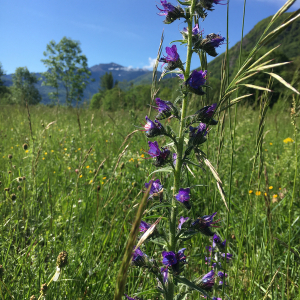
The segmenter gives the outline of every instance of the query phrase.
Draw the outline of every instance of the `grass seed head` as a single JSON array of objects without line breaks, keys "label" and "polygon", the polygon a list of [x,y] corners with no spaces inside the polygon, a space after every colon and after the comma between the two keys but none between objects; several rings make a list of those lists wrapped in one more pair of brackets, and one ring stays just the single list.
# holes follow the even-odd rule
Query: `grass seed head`
[{"label": "grass seed head", "polygon": [[63,252],[60,252],[57,258],[57,266],[60,268],[62,268],[66,266],[68,262],[68,253],[65,251],[61,251]]}]

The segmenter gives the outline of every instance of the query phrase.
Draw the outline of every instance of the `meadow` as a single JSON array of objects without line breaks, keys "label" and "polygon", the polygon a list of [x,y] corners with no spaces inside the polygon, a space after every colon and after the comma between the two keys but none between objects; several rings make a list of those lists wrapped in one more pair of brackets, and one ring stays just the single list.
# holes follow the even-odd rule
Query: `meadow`
[{"label": "meadow", "polygon": [[[33,295],[39,299],[41,285],[50,281],[56,271],[56,259],[60,252],[68,251],[68,265],[62,269],[59,279],[49,285],[46,299],[113,299],[117,276],[124,253],[127,239],[145,188],[144,183],[149,181],[155,168],[147,153],[147,137],[133,125],[140,126],[146,113],[139,111],[107,113],[100,110],[90,110],[81,108],[47,107],[41,105],[33,107],[2,106],[0,112],[0,134],[1,138],[0,159],[1,259],[0,299],[28,299]],[[193,194],[193,206],[189,214],[194,218],[216,212],[222,226],[214,230],[222,237],[228,229],[228,248],[233,257],[230,267],[227,294],[233,299],[286,299],[288,294],[291,299],[300,299],[299,280],[300,205],[299,180],[295,175],[297,164],[296,140],[291,119],[289,102],[281,101],[266,113],[263,127],[259,125],[261,114],[259,108],[240,105],[235,116],[233,108],[231,115],[225,114],[225,121],[211,128],[204,150],[220,175],[230,208],[229,225],[225,230],[227,210],[217,188],[214,177],[208,169],[193,168],[185,169],[189,186],[198,185]],[[159,299],[159,293],[154,287],[156,283],[142,268],[130,268],[127,280],[126,293],[146,299]],[[186,242],[188,267],[183,271],[190,278],[208,271],[205,261],[207,238],[199,235]],[[143,221],[153,222],[162,215],[162,206],[159,201],[149,200],[147,204],[147,214]],[[161,255],[146,242],[142,248],[160,262]],[[163,181],[164,177],[173,176],[168,173],[157,173],[155,177],[166,183],[165,190],[172,181]],[[256,148],[258,132],[263,129],[263,141],[260,151]],[[201,299],[195,291],[188,299]],[[162,145],[170,142],[164,137],[159,139]],[[221,120],[224,116],[222,112],[214,118]],[[290,236],[291,252],[287,251]],[[162,228],[165,220],[163,216],[161,222]]]}]

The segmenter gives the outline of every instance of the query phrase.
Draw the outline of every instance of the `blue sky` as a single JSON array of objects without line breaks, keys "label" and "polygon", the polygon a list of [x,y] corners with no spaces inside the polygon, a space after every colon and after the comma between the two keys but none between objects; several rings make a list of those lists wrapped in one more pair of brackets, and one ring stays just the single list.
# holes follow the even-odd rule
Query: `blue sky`
[{"label": "blue sky", "polygon": [[[97,64],[114,62],[127,67],[140,68],[151,67],[151,63],[156,56],[162,31],[165,30],[165,36],[164,47],[169,45],[171,41],[181,38],[179,31],[186,26],[182,20],[177,21],[170,25],[163,24],[164,17],[158,16],[156,5],[160,6],[160,0],[117,0],[113,1],[89,0],[2,0],[0,4],[0,38],[1,42],[0,53],[0,61],[7,74],[13,73],[17,67],[26,67],[32,72],[42,72],[47,70],[41,61],[47,44],[52,40],[58,42],[65,36],[81,42],[82,52],[87,56],[89,67]],[[246,8],[245,29],[245,34],[249,32],[257,22],[275,13],[285,2],[284,0],[248,0]],[[209,13],[205,21],[200,24],[206,35],[214,32],[226,36],[226,5],[216,5],[214,11]],[[240,40],[243,8],[244,0],[230,0],[229,47],[231,47]],[[185,57],[185,48],[181,47],[179,53],[183,62]],[[300,7],[300,0],[298,0],[289,11],[293,11]],[[192,68],[200,66],[196,57],[192,62]],[[225,44],[219,48],[219,54],[225,50]],[[176,4],[176,0],[169,0],[172,4]]]}]

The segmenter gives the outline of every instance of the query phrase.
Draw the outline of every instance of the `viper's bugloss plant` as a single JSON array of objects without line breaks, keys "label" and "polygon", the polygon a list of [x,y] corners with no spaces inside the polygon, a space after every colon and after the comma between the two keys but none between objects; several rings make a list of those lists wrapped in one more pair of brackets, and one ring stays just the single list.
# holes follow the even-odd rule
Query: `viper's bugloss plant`
[{"label": "viper's bugloss plant", "polygon": [[[167,300],[186,299],[195,291],[199,292],[206,299],[224,300],[229,284],[227,278],[230,273],[230,263],[233,258],[233,254],[226,252],[229,248],[228,242],[215,232],[215,228],[221,228],[218,224],[222,219],[215,220],[216,212],[195,219],[195,214],[203,215],[194,204],[197,186],[191,186],[186,174],[190,168],[207,166],[216,180],[217,189],[220,193],[220,197],[225,203],[225,208],[229,211],[220,177],[212,164],[208,159],[202,144],[207,143],[209,132],[218,122],[214,117],[221,111],[226,109],[248,95],[240,97],[230,102],[229,97],[239,87],[238,83],[244,78],[249,77],[249,73],[260,71],[258,62],[253,63],[247,70],[244,64],[231,82],[227,84],[220,92],[219,103],[209,103],[209,97],[206,93],[208,88],[208,76],[206,55],[217,56],[216,49],[227,40],[220,34],[212,33],[205,36],[199,26],[199,20],[207,17],[209,12],[214,10],[218,4],[228,4],[221,0],[199,0],[179,1],[177,6],[164,0],[160,0],[162,8],[158,7],[160,16],[165,16],[164,23],[169,24],[181,18],[188,25],[181,30],[182,40],[176,41],[187,47],[187,56],[184,64],[180,58],[175,44],[165,49],[166,55],[162,55],[160,50],[158,55],[154,75],[159,62],[163,62],[164,74],[177,73],[180,93],[175,102],[155,98],[156,93],[152,93],[156,105],[149,104],[158,112],[154,120],[147,116],[144,130],[147,138],[163,136],[162,142],[148,141],[149,151],[145,151],[158,169],[152,173],[168,172],[172,175],[144,183],[149,191],[149,199],[156,201],[157,197],[161,201],[155,206],[161,216],[152,224],[142,221],[139,226],[139,230],[142,234],[132,254],[132,266],[139,268],[143,268],[155,277],[158,283],[157,289],[160,293],[160,297]],[[186,259],[185,250],[189,258],[190,247],[185,242],[200,234],[212,244],[203,249],[203,260],[208,264],[210,271],[202,274],[193,274],[191,278],[185,277],[192,272],[184,272],[189,265],[190,258]],[[193,94],[201,97],[205,94],[206,106],[200,108],[195,112],[188,116],[188,102]],[[191,61],[193,53],[199,55],[201,65],[199,70],[191,70]],[[179,129],[177,136],[171,127],[172,122],[177,123]],[[168,178],[174,180],[172,188],[164,182]],[[125,291],[127,299],[139,299],[127,296],[133,291]],[[149,245],[152,241],[154,246],[153,251],[149,252]],[[141,250],[146,242],[148,250]],[[258,48],[257,44],[251,53],[255,53]],[[158,121],[169,118],[165,123]],[[267,68],[264,63],[262,71]],[[147,294],[147,290],[140,293]],[[204,254],[209,253],[208,258]],[[166,143],[167,138],[171,139]],[[197,161],[193,162],[194,157]]]}]

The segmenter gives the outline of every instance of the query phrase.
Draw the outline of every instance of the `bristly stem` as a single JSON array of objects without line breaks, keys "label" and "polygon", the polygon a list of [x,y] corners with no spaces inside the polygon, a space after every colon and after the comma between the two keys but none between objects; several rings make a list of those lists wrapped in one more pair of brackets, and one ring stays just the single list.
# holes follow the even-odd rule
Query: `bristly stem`
[{"label": "bristly stem", "polygon": [[[184,141],[184,137],[183,132],[185,119],[187,111],[187,94],[184,94],[184,99],[183,97],[181,116],[179,128],[176,165],[174,175],[174,185],[173,194],[175,195],[178,191],[180,186],[182,163],[183,149]],[[190,73],[191,60],[192,56],[192,34],[193,18],[193,14],[195,7],[195,0],[192,0],[190,8],[190,17],[187,21],[188,27],[188,42],[187,53],[186,68],[184,74],[184,80],[187,81]],[[175,252],[176,244],[176,208],[176,201],[173,196],[172,205],[170,218],[169,239],[169,251]],[[174,283],[169,279],[168,288],[167,300],[173,300],[174,296]]]}]

